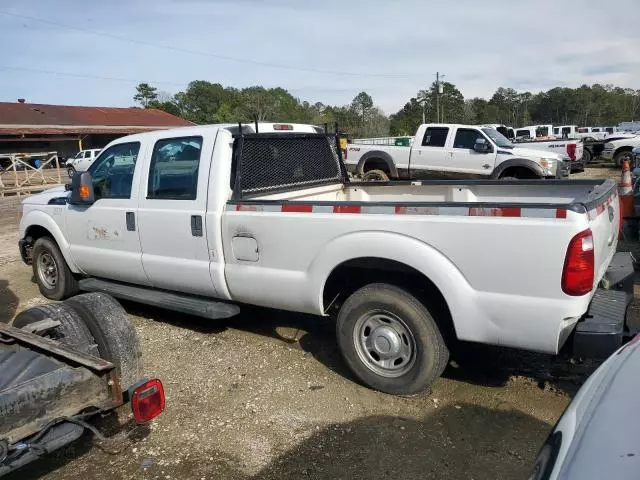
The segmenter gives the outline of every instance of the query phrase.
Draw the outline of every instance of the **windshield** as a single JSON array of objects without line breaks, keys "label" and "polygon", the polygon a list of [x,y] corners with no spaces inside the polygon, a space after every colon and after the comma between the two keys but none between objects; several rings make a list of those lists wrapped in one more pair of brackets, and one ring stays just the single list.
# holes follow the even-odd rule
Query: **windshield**
[{"label": "windshield", "polygon": [[492,128],[483,128],[482,130],[497,146],[501,148],[505,148],[509,149],[514,147],[513,143],[503,135],[496,130]]}]

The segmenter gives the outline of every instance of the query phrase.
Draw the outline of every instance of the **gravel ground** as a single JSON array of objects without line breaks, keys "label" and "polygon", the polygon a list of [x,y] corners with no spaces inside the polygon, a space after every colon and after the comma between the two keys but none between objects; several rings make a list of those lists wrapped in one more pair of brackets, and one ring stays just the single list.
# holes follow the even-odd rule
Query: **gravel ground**
[{"label": "gravel ground", "polygon": [[[214,322],[133,304],[125,304],[141,340],[147,374],[163,379],[167,398],[166,411],[147,428],[139,429],[116,456],[105,452],[89,435],[9,478],[82,479],[272,479],[295,478],[326,479],[416,478],[427,479],[470,479],[525,478],[541,443],[587,375],[597,366],[593,363],[574,365],[566,359],[483,346],[461,345],[444,376],[435,383],[429,395],[407,398],[387,396],[358,385],[347,371],[337,350],[331,320],[275,311],[248,309],[236,318]],[[32,280],[31,269],[21,263],[17,251],[16,207],[0,203],[0,321],[9,321],[17,311],[44,301]],[[131,417],[124,408],[117,416],[106,417],[100,422],[111,432],[130,429]]]}]

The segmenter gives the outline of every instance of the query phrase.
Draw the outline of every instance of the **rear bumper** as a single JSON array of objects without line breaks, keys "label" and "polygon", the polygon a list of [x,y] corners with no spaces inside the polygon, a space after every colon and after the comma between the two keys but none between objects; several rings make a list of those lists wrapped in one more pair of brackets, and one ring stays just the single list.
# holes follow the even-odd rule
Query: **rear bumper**
[{"label": "rear bumper", "polygon": [[633,299],[633,280],[634,272],[632,260],[629,254],[624,252],[616,253],[603,279],[592,300],[588,311],[576,325],[573,335],[572,351],[575,356],[593,358],[606,358],[621,346],[625,338],[637,330],[636,326],[628,323],[627,315],[628,307]]}]

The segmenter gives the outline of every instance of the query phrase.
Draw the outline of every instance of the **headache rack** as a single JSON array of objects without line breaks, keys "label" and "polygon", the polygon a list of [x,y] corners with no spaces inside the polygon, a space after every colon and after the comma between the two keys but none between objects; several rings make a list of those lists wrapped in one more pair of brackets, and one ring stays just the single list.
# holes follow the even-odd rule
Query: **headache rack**
[{"label": "headache rack", "polygon": [[339,134],[336,128],[336,133],[241,133],[235,138],[231,174],[232,178],[233,200],[245,199],[257,196],[336,183],[347,183],[348,177],[342,159],[342,154],[339,145]]}]

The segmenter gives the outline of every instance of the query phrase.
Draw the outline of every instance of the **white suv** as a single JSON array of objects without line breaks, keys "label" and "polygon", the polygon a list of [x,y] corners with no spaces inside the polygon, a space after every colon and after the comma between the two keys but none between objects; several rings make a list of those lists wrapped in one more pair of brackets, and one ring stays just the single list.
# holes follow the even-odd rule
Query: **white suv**
[{"label": "white suv", "polygon": [[71,159],[67,161],[66,165],[67,171],[70,177],[72,177],[76,171],[86,171],[89,167],[95,160],[100,153],[101,149],[91,149],[79,151],[76,156]]}]

